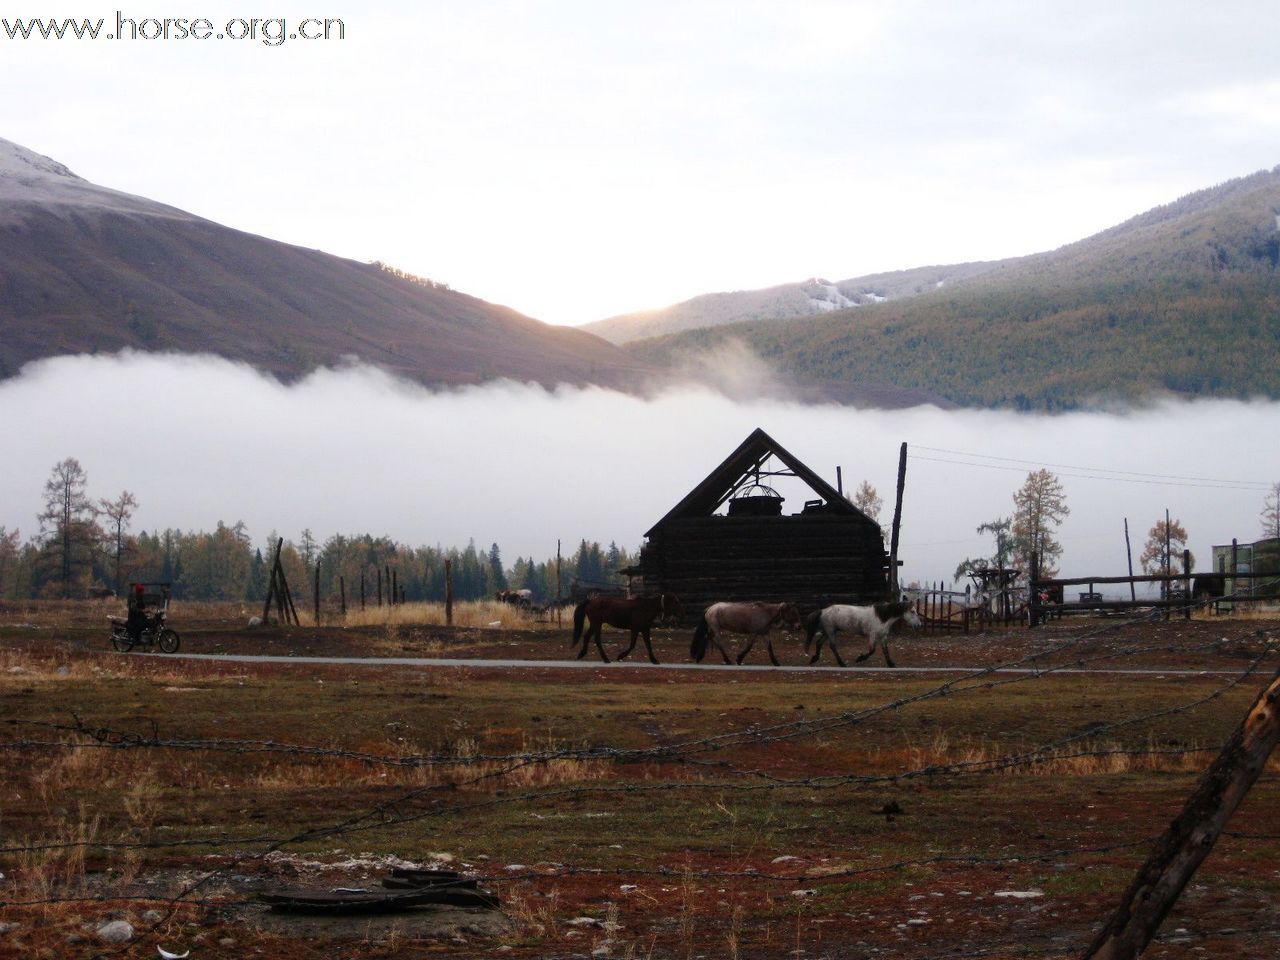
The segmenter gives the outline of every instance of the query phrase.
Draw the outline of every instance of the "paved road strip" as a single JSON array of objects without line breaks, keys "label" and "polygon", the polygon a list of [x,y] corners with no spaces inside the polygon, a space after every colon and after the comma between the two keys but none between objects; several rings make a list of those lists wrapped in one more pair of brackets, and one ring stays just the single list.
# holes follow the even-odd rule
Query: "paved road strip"
[{"label": "paved road strip", "polygon": [[[874,666],[785,665],[778,667],[762,664],[739,665],[635,662],[630,661],[605,663],[589,660],[543,660],[304,656],[175,653],[156,656],[220,662],[271,663],[302,665],[346,665],[384,667],[392,666],[461,668],[599,670],[671,670],[723,672],[812,673],[925,674],[949,673],[964,674],[978,673],[986,668],[979,666],[882,667]],[[1239,674],[1240,670],[1170,668],[1154,668],[1002,667],[992,673],[1021,675],[1056,674],[1163,676],[1231,676]]]}]

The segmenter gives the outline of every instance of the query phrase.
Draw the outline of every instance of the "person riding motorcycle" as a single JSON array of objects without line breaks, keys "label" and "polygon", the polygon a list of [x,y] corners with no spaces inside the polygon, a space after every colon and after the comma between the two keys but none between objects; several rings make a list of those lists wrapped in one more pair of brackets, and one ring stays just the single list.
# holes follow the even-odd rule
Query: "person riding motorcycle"
[{"label": "person riding motorcycle", "polygon": [[135,643],[140,641],[142,631],[151,625],[151,619],[146,612],[145,596],[143,583],[134,584],[134,589],[128,601],[128,614],[126,622],[126,628],[130,637]]}]

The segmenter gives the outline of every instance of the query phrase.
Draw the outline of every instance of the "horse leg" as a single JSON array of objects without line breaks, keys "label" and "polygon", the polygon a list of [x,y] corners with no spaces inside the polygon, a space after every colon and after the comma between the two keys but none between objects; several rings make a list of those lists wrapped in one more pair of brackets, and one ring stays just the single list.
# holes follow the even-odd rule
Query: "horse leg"
[{"label": "horse leg", "polygon": [[776,656],[771,640],[771,636],[766,636],[766,645],[769,657],[772,663],[775,667],[780,666],[780,664]]},{"label": "horse leg", "polygon": [[829,643],[832,653],[840,667],[846,667],[847,665],[843,660],[836,644],[836,635],[839,630],[833,630],[832,634],[829,638]]},{"label": "horse leg", "polygon": [[610,661],[605,652],[602,643],[602,634],[603,620],[595,629],[595,642],[603,662],[609,663]]},{"label": "horse leg", "polygon": [[878,636],[872,635],[870,638],[870,644],[866,652],[856,658],[856,662],[863,662],[872,656],[878,644],[879,640]]},{"label": "horse leg", "polygon": [[828,639],[825,629],[814,634],[814,647],[812,655],[808,663],[812,665],[818,662],[824,642]]},{"label": "horse leg", "polygon": [[727,665],[731,664],[732,662],[726,649],[720,639],[720,634],[712,632],[709,635],[711,641],[720,652],[724,662]]},{"label": "horse leg", "polygon": [[887,666],[891,668],[896,667],[896,665],[890,655],[887,632],[881,640],[881,648],[884,655]]},{"label": "horse leg", "polygon": [[636,644],[638,629],[636,628],[631,628],[630,645],[621,653],[617,655],[616,659],[620,661],[624,659],[633,651]]},{"label": "horse leg", "polygon": [[589,649],[592,633],[596,631],[597,627],[596,623],[589,623],[581,636],[581,647],[575,659],[582,660]]},{"label": "horse leg", "polygon": [[652,664],[660,664],[654,653],[651,645],[650,628],[647,627],[643,629],[643,638],[650,660]]},{"label": "horse leg", "polygon": [[736,658],[737,664],[741,665],[753,647],[756,640],[756,635],[749,635],[748,640],[745,646],[738,654]]}]

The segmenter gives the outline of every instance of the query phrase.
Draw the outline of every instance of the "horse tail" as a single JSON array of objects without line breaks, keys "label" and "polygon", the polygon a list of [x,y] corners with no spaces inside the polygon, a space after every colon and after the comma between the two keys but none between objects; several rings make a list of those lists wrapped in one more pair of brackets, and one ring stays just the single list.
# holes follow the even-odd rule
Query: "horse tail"
[{"label": "horse tail", "polygon": [[588,601],[583,601],[575,607],[574,614],[574,629],[571,643],[571,647],[578,645],[582,637]]},{"label": "horse tail", "polygon": [[821,610],[817,610],[809,614],[804,621],[806,633],[805,646],[805,651],[808,652],[812,647],[815,635],[821,627]]},{"label": "horse tail", "polygon": [[702,661],[707,651],[711,632],[705,619],[699,622],[695,631],[691,647],[691,658],[698,663]]}]

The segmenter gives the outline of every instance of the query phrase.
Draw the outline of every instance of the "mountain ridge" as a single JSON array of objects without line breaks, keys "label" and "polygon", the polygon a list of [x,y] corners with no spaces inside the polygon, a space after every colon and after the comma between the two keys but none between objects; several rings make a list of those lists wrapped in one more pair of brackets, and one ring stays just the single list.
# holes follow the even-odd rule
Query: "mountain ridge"
[{"label": "mountain ridge", "polygon": [[56,161],[6,140],[0,140],[0,359],[0,378],[15,375],[26,362],[65,353],[91,353],[123,350],[203,352],[246,362],[288,381],[319,367],[340,365],[357,358],[426,384],[459,385],[506,378],[550,384],[588,382],[631,389],[654,375],[646,365],[587,332],[551,325],[443,286],[421,284],[395,272],[237,230],[160,203],[89,183]]},{"label": "mountain ridge", "polygon": [[729,337],[738,340],[792,379],[856,380],[868,376],[883,377],[903,388],[928,388],[961,405],[1065,410],[1115,400],[1132,403],[1156,396],[1280,397],[1280,171],[1279,166],[1194,192],[1055,250],[999,261],[958,281],[905,298],[832,312],[818,317],[753,320],[703,328],[627,343],[630,353],[655,365],[693,349],[710,349]]}]

